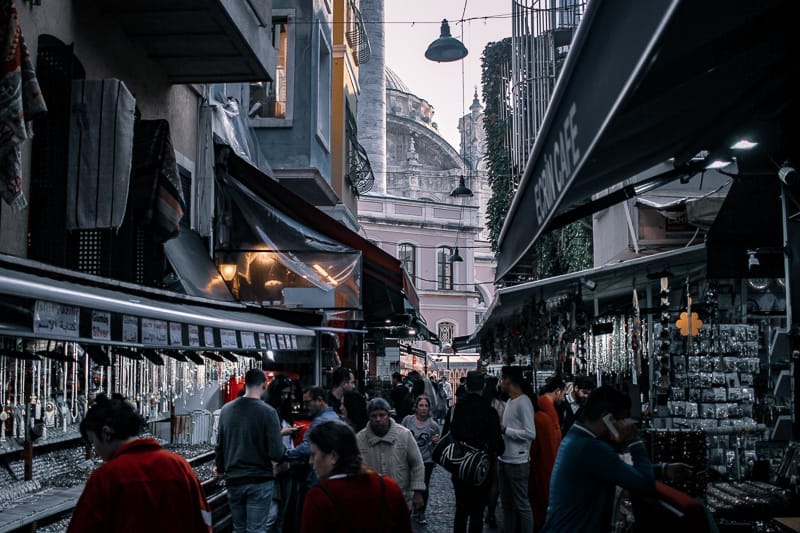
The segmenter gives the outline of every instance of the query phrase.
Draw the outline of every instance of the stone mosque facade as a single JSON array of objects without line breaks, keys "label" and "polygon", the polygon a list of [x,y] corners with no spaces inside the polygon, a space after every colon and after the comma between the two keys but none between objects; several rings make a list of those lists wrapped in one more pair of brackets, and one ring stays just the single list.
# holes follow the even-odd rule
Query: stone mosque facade
[{"label": "stone mosque facade", "polygon": [[[362,235],[402,261],[420,296],[420,310],[429,330],[438,335],[443,343],[452,343],[454,337],[468,335],[476,329],[494,293],[494,261],[487,240],[483,214],[490,194],[484,161],[485,139],[482,108],[476,94],[469,111],[458,121],[462,145],[456,149],[440,135],[434,117],[435,106],[416,94],[385,64],[382,24],[367,23],[373,58],[361,67],[359,80],[361,87],[358,121],[358,136],[369,157],[375,176],[373,189],[360,197],[358,203],[358,218]],[[383,21],[382,0],[361,0],[361,9],[365,21]],[[458,186],[461,177],[473,192],[473,197],[450,197],[451,191]],[[419,340],[414,347],[435,353],[439,348]],[[451,261],[455,251],[464,261]]]}]

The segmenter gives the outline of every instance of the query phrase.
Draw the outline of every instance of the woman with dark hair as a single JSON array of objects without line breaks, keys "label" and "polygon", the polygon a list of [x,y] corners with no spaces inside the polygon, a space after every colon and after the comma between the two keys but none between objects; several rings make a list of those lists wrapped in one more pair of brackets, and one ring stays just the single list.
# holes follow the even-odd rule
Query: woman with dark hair
[{"label": "woman with dark hair", "polygon": [[137,437],[145,424],[134,406],[116,392],[111,398],[99,393],[80,425],[81,436],[94,446],[95,453],[103,459],[103,463],[90,476],[74,510],[67,532],[106,531],[123,532],[168,531],[211,532],[211,513],[198,479],[186,459],[163,449],[155,439]]},{"label": "woman with dark hair", "polygon": [[402,490],[394,480],[365,468],[356,441],[356,436],[350,426],[340,421],[328,421],[315,426],[309,433],[311,452],[310,463],[320,481],[307,492],[302,514],[301,533],[366,531],[411,533],[410,515]]},{"label": "woman with dark hair", "polygon": [[[293,410],[295,384],[291,378],[279,374],[271,381],[264,394],[261,398],[276,410],[281,424],[281,431],[282,443],[287,450],[294,448],[293,437],[300,428],[293,424],[294,419]],[[288,461],[277,464],[273,463],[276,481],[273,491],[273,499],[267,521],[267,531],[283,532],[285,521],[296,513],[287,513],[295,491],[294,482]]]},{"label": "woman with dark hair", "polygon": [[[493,464],[494,472],[490,479],[490,483],[487,507],[486,520],[486,524],[491,528],[497,528],[496,513],[496,509],[499,499],[499,473],[496,462]],[[483,392],[483,398],[497,411],[499,419],[502,420],[505,407],[505,402],[500,399],[499,380],[496,376],[487,375]]]},{"label": "woman with dark hair", "polygon": [[433,450],[439,440],[441,429],[431,416],[431,405],[430,398],[425,395],[421,395],[416,398],[414,405],[414,414],[406,416],[400,424],[410,430],[415,439],[424,463],[425,471],[425,490],[423,494],[423,507],[415,513],[415,517],[421,525],[427,524],[425,513],[430,487],[430,481],[433,470],[436,464],[433,459]]},{"label": "woman with dark hair", "polygon": [[364,396],[356,390],[345,392],[342,398],[341,412],[340,416],[343,421],[350,425],[353,430],[357,433],[366,426],[368,419],[366,408],[366,400]]}]

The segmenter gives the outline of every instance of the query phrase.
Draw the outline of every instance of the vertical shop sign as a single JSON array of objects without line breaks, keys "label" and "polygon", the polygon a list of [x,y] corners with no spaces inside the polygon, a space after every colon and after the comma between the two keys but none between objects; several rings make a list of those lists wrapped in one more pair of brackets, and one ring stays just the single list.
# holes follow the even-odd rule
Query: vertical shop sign
[{"label": "vertical shop sign", "polygon": [[107,340],[111,340],[110,325],[111,314],[107,312],[92,310],[92,320],[91,337],[92,339]]},{"label": "vertical shop sign", "polygon": [[241,342],[241,347],[244,349],[250,349],[254,350],[257,348],[255,340],[254,332],[240,332]]},{"label": "vertical shop sign", "polygon": [[213,328],[211,327],[203,327],[204,341],[204,347],[215,347]]},{"label": "vertical shop sign", "polygon": [[35,304],[33,319],[33,329],[34,333],[57,335],[72,338],[78,338],[79,334],[79,308],[75,307],[37,300]]},{"label": "vertical shop sign", "polygon": [[188,325],[188,330],[189,344],[190,346],[199,347],[200,345],[199,332],[199,327],[195,325]]},{"label": "vertical shop sign", "polygon": [[179,323],[169,322],[169,339],[170,345],[183,345],[182,329],[182,325]]},{"label": "vertical shop sign", "polygon": [[276,350],[279,348],[277,340],[277,335],[275,334],[269,334],[269,340],[271,348],[271,349]]},{"label": "vertical shop sign", "polygon": [[131,343],[138,344],[139,340],[138,322],[138,318],[130,315],[122,315],[122,341],[126,343]]},{"label": "vertical shop sign", "polygon": [[263,333],[258,333],[258,337],[259,347],[261,350],[265,350],[270,349],[267,343],[266,335]]}]

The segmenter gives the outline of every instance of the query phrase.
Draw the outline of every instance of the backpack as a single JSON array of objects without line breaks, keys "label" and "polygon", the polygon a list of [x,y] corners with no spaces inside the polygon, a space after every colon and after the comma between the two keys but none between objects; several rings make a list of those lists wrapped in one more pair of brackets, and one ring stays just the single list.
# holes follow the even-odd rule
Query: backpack
[{"label": "backpack", "polygon": [[440,381],[437,385],[437,395],[440,399],[445,400],[447,400],[447,396],[442,383]]}]

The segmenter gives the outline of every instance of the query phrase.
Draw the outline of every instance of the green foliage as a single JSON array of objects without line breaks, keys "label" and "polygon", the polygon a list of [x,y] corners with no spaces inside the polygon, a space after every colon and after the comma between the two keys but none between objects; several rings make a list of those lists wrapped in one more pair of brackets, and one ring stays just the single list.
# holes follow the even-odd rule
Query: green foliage
[{"label": "green foliage", "polygon": [[579,221],[559,229],[543,234],[534,246],[537,259],[535,272],[537,280],[593,267],[592,234],[590,227],[590,222]]},{"label": "green foliage", "polygon": [[[497,42],[489,43],[483,51],[482,60],[482,92],[485,105],[484,116],[484,126],[486,131],[488,179],[492,190],[492,195],[488,202],[486,216],[492,251],[498,252],[498,239],[515,193],[514,170],[511,165],[509,140],[511,136],[512,114],[509,99],[512,52],[511,39],[507,38]],[[536,259],[535,275],[538,280],[591,267],[593,263],[591,221],[579,221],[541,236],[534,247]]]},{"label": "green foliage", "polygon": [[514,195],[514,184],[511,168],[509,140],[511,129],[511,112],[506,89],[511,80],[507,78],[511,70],[511,39],[507,38],[500,41],[488,44],[482,53],[482,92],[485,105],[484,114],[484,126],[486,131],[488,180],[493,193],[488,202],[486,217],[492,251],[497,252],[498,239],[507,213]]}]

